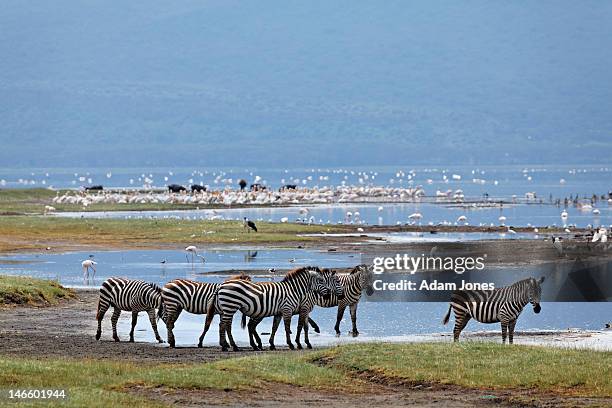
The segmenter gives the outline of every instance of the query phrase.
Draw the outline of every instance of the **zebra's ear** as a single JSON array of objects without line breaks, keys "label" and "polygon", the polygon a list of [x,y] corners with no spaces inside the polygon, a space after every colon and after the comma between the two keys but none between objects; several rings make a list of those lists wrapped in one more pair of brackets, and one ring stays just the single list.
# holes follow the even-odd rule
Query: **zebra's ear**
[{"label": "zebra's ear", "polygon": [[543,283],[545,279],[545,278],[543,275],[538,281],[539,284]]}]

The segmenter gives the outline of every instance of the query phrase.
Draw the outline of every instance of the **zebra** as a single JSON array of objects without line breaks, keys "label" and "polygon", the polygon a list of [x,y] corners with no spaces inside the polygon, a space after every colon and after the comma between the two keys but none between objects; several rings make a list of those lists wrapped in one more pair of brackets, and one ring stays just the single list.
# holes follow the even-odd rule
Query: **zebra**
[{"label": "zebra", "polygon": [[[316,299],[319,297],[313,293],[309,293],[298,307],[292,314],[299,314],[298,326],[295,341],[298,349],[302,349],[300,341],[300,335],[303,328],[304,331],[304,338],[307,348],[313,348],[309,341],[308,332],[308,316],[316,304]],[[326,282],[332,289],[332,293],[339,299],[344,299],[344,289],[339,280],[336,272],[329,269],[320,269],[316,267],[310,268],[318,272],[322,275]],[[250,318],[248,326],[250,343],[254,350],[263,350],[261,340],[256,329],[257,325],[261,322],[262,318]],[[277,314],[274,319],[269,341],[271,351],[275,349],[274,340],[276,332],[282,319],[282,315]]]},{"label": "zebra", "polygon": [[100,289],[99,299],[96,317],[98,322],[98,326],[96,336],[96,340],[100,340],[102,329],[101,325],[105,314],[111,306],[115,309],[111,318],[113,334],[113,339],[118,343],[120,340],[117,334],[117,323],[122,311],[132,311],[132,324],[130,334],[130,342],[134,342],[134,332],[139,312],[146,311],[147,313],[156,338],[159,343],[164,343],[157,330],[156,317],[156,309],[158,309],[157,318],[163,317],[164,311],[161,294],[162,292],[161,288],[155,284],[146,282],[141,280],[133,280],[113,277],[104,281]]},{"label": "zebra", "polygon": [[[164,306],[164,316],[161,317],[166,323],[168,338],[168,343],[171,348],[175,348],[175,338],[173,333],[174,325],[183,310],[195,314],[206,314],[209,304],[221,283],[210,283],[200,282],[184,279],[176,279],[167,283],[162,290],[162,299]],[[251,277],[245,274],[233,276],[227,280],[236,279],[240,279],[251,280]],[[206,331],[203,331],[199,338],[198,347],[203,347],[203,342]]]},{"label": "zebra", "polygon": [[[213,313],[216,308],[221,316],[219,327],[219,342],[223,351],[227,351],[229,347],[225,336],[226,332],[234,352],[240,350],[234,341],[231,330],[233,315],[239,310],[245,315],[258,319],[268,316],[273,316],[281,314],[285,324],[286,341],[290,349],[295,348],[291,340],[290,324],[293,313],[309,294],[313,292],[328,298],[331,294],[331,288],[320,273],[310,268],[305,267],[289,271],[281,282],[272,282],[260,283],[241,280],[233,280],[222,283],[215,294],[214,300],[209,307],[209,313]],[[247,317],[243,316],[243,327]]]},{"label": "zebra", "polygon": [[[357,337],[359,334],[356,323],[357,315],[357,307],[363,291],[370,297],[374,292],[373,281],[374,283],[374,276],[371,269],[366,265],[357,265],[350,273],[337,275],[344,290],[344,299],[340,299],[336,296],[325,299],[320,296],[316,297],[316,305],[327,308],[338,306],[336,323],[334,328],[336,332],[336,336],[340,336],[340,324],[347,306],[349,307],[352,321],[352,331],[348,333],[353,337]],[[319,326],[313,320],[309,318],[309,324],[312,325],[314,331],[318,333],[320,332]]]},{"label": "zebra", "polygon": [[501,323],[502,339],[504,344],[508,333],[509,344],[512,344],[516,322],[523,309],[530,302],[536,314],[540,312],[541,285],[544,280],[544,276],[539,279],[530,278],[519,281],[509,286],[486,291],[480,290],[461,290],[453,292],[448,311],[443,320],[444,326],[448,323],[452,308],[455,314],[455,323],[453,334],[455,343],[459,340],[460,333],[464,329],[471,317],[482,323]]}]

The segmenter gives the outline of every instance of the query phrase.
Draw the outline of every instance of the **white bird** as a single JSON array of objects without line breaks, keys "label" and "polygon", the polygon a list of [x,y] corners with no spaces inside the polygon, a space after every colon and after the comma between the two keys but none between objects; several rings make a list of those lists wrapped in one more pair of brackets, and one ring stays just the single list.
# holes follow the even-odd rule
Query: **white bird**
[{"label": "white bird", "polygon": [[607,242],[608,237],[607,236],[607,230],[604,228],[600,228],[600,238],[601,242]]},{"label": "white bird", "polygon": [[[185,251],[191,253],[191,262],[193,265],[195,255],[197,255],[197,247],[193,245],[192,245],[185,247]],[[187,261],[189,261],[188,257],[186,254]]]},{"label": "white bird", "polygon": [[516,231],[514,231],[509,225],[507,228],[507,232],[514,235],[515,233],[516,235]]},{"label": "white bird", "polygon": [[590,242],[595,242],[599,241],[601,237],[600,231],[598,228],[593,234],[592,241]]},{"label": "white bird", "polygon": [[561,237],[557,238],[556,239],[553,235],[552,240],[552,242],[559,255],[563,255],[562,239]]},{"label": "white bird", "polygon": [[422,214],[418,212],[411,214],[407,217],[410,219],[415,219],[420,220],[422,218]]},{"label": "white bird", "polygon": [[567,219],[568,218],[568,214],[566,210],[563,210],[561,214],[561,218],[563,219]]},{"label": "white bird", "polygon": [[287,223],[289,219],[288,217],[282,217],[280,220],[281,223]]},{"label": "white bird", "polygon": [[462,215],[457,218],[457,222],[463,222],[467,221],[467,217],[464,215]]},{"label": "white bird", "polygon": [[85,280],[89,278],[89,269],[91,268],[93,272],[92,275],[92,280],[95,276],[96,270],[95,268],[96,262],[90,259],[89,259],[82,261],[82,267]]},{"label": "white bird", "polygon": [[502,217],[501,215],[498,219],[502,226],[504,226],[504,224],[507,218],[506,217],[502,215]]},{"label": "white bird", "polygon": [[595,209],[594,208],[592,212],[594,215],[598,215],[600,214],[600,210],[596,208]]}]

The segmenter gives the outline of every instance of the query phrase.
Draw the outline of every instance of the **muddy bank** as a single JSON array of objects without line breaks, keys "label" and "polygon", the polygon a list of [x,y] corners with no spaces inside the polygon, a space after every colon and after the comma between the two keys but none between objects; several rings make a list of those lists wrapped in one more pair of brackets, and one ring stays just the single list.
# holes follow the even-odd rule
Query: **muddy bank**
[{"label": "muddy bank", "polygon": [[[100,358],[132,361],[186,363],[202,362],[256,353],[246,349],[241,352],[222,353],[218,347],[169,349],[166,344],[140,343],[128,343],[128,333],[118,332],[122,342],[116,343],[111,338],[112,332],[109,313],[105,318],[103,326],[103,336],[101,341],[96,341],[94,337],[97,326],[95,316],[98,298],[98,291],[78,290],[76,300],[65,301],[54,307],[13,307],[0,310],[0,355],[43,358],[58,357],[81,358]],[[139,319],[147,319],[143,314]]]}]

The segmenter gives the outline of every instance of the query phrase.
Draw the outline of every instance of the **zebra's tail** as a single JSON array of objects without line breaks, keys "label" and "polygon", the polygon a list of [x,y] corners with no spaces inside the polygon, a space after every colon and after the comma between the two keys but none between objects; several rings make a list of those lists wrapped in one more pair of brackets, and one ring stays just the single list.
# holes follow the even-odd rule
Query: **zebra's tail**
[{"label": "zebra's tail", "polygon": [[450,318],[452,307],[452,306],[450,303],[449,306],[448,311],[444,318],[442,322],[444,326],[445,325],[448,324]]},{"label": "zebra's tail", "polygon": [[166,322],[166,309],[165,311],[163,300],[160,304],[157,314],[157,320],[158,322],[161,318],[162,320],[162,321]]},{"label": "zebra's tail", "polygon": [[244,312],[242,315],[241,324],[241,328],[244,329],[245,329],[245,328],[247,324],[247,316]]},{"label": "zebra's tail", "polygon": [[100,303],[101,299],[99,298],[98,300],[96,316],[96,320],[100,320]]}]

